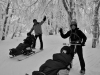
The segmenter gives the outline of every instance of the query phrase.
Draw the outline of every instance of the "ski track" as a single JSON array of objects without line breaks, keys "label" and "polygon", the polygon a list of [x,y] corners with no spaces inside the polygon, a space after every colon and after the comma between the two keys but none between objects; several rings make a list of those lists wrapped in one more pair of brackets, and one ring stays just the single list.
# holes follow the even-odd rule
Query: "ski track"
[{"label": "ski track", "polygon": [[[22,61],[18,61],[15,59],[10,59],[9,56],[9,49],[14,48],[20,43],[24,41],[22,40],[26,38],[26,36],[21,37],[12,39],[8,39],[4,41],[0,41],[0,75],[25,75],[25,73],[29,73],[29,75],[31,75],[32,71],[37,70],[39,70],[39,67],[48,59],[52,59],[52,55],[55,53],[61,52],[60,51],[60,50],[63,45],[63,43],[68,43],[68,39],[62,39],[59,35],[55,35],[51,36],[53,35],[46,36],[48,35],[43,35],[44,49],[45,50],[41,52],[26,59]],[[91,43],[91,37],[89,37],[86,43],[86,45],[87,46],[83,47],[83,54],[86,66],[86,74],[84,75],[100,75],[100,49],[99,51],[100,47],[100,43],[97,48],[91,48],[92,46],[91,47],[92,43],[91,45],[92,41]],[[77,54],[76,54],[73,61],[73,67],[70,72],[69,75],[80,75],[79,73],[80,67],[79,60]],[[40,44],[38,38],[37,41],[36,48],[39,49]],[[66,73],[62,71],[63,73],[63,75],[67,74]]]}]

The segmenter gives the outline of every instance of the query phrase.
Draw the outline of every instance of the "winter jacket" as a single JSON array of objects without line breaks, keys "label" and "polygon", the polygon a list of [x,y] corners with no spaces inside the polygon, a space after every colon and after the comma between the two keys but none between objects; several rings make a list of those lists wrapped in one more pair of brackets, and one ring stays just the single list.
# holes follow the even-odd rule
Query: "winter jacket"
[{"label": "winter jacket", "polygon": [[35,39],[34,35],[32,35],[27,37],[26,38],[25,40],[24,38],[24,44],[27,44],[32,45],[32,43],[33,43]]},{"label": "winter jacket", "polygon": [[46,19],[46,15],[41,22],[39,22],[35,23],[29,33],[31,33],[34,29],[35,35],[39,35],[42,34],[42,25],[45,21]]},{"label": "winter jacket", "polygon": [[57,54],[53,54],[53,61],[52,59],[48,59],[45,63],[40,66],[39,71],[45,73],[47,75],[57,75],[57,72],[62,69],[66,69],[69,64],[70,64],[72,60],[72,56],[69,54],[59,53],[55,53]]},{"label": "winter jacket", "polygon": [[33,26],[33,28],[36,36],[37,35],[42,34],[42,27],[41,26],[42,24],[38,22],[37,24]]},{"label": "winter jacket", "polygon": [[64,35],[62,29],[60,30],[60,34],[62,38],[68,38],[69,36],[70,42],[70,43],[74,41],[79,41],[80,44],[84,46],[87,39],[87,38],[84,33],[80,30],[79,29],[79,28],[74,29],[76,30],[70,30],[65,34]]}]

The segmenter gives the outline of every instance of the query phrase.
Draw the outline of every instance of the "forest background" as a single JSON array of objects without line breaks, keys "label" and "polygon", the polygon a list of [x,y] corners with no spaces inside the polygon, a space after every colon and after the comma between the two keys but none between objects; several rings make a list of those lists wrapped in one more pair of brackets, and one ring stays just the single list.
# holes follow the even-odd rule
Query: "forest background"
[{"label": "forest background", "polygon": [[45,23],[42,26],[43,30],[43,34],[50,35],[55,35],[59,33],[59,28],[63,28],[64,32],[66,32],[70,29],[69,26],[72,20],[73,20],[77,21],[78,25],[79,28],[83,31],[93,35],[93,43],[92,47],[96,47],[96,43],[100,42],[99,41],[100,29],[100,10],[100,0],[0,0],[0,40],[4,40],[9,37],[9,38],[13,39],[15,37],[20,37],[23,33],[27,33],[31,28],[33,25],[33,19],[37,19],[40,22],[43,18],[45,14],[47,18],[47,19]]}]

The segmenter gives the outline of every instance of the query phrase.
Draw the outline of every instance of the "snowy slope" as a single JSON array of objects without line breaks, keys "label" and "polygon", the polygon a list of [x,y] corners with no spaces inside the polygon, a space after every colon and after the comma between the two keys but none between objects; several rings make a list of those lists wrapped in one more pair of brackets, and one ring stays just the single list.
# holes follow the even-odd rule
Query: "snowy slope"
[{"label": "snowy slope", "polygon": [[[64,42],[68,42],[68,39],[62,39],[59,35],[55,35],[51,36],[43,35],[44,47],[44,51],[41,52],[29,58],[22,61],[18,61],[10,59],[9,56],[9,49],[12,48],[16,47],[19,43],[21,43],[26,36],[25,36],[18,38],[12,39],[14,40],[8,39],[4,41],[0,41],[0,75],[25,75],[25,73],[29,73],[31,75],[31,72],[35,70],[38,70],[41,65],[48,59],[51,59],[53,54],[59,52],[62,46],[63,46],[62,43]],[[97,45],[99,46],[95,49],[91,48],[91,38],[90,36],[87,42],[86,41],[86,46],[82,48],[85,50],[83,50],[85,62],[86,62],[86,75],[100,75],[100,49],[99,51],[100,45]],[[79,66],[79,61],[77,55],[75,55],[75,57],[73,61],[73,67],[70,73],[70,75],[79,75],[80,65]],[[37,42],[36,48],[38,49],[40,44],[38,39]]]}]

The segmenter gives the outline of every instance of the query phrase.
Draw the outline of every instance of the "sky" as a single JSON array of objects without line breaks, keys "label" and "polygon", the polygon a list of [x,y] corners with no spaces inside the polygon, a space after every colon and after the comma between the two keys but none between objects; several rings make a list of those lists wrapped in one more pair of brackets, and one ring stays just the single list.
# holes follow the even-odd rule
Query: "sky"
[{"label": "sky", "polygon": [[[59,34],[57,35],[43,35],[44,50],[41,52],[26,59],[22,61],[18,61],[15,59],[10,59],[9,56],[9,49],[14,48],[18,45],[18,44],[23,42],[23,38],[24,39],[26,38],[26,34],[25,33],[22,37],[18,37],[13,39],[9,39],[9,38],[4,41],[0,41],[0,75],[25,75],[25,73],[29,73],[27,74],[31,75],[32,71],[37,70],[39,70],[39,67],[48,59],[52,59],[52,55],[55,53],[59,53],[61,48],[63,47],[63,43],[68,43],[68,39],[64,39],[59,36]],[[100,47],[100,44],[98,44],[97,48],[91,48],[92,42],[92,35],[88,34],[85,35],[89,38],[88,39],[86,43],[86,46],[83,47],[83,54],[86,65],[86,74],[84,75],[100,75],[100,49],[99,51]],[[80,66],[77,54],[76,54],[73,61],[73,67],[69,73],[69,75],[80,75],[79,73],[80,69]],[[36,49],[38,50],[40,46],[39,40],[37,39],[36,45]],[[62,75],[65,75],[65,70],[63,70],[59,73]]]}]

